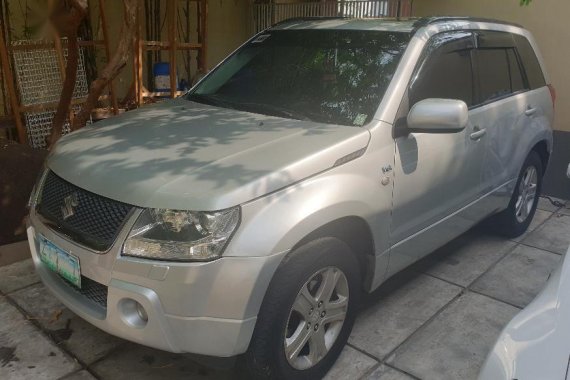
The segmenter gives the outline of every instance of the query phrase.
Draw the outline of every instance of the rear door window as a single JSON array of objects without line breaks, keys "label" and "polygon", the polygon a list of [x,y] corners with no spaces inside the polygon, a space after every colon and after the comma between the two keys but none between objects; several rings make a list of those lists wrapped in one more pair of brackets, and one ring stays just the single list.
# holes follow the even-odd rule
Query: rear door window
[{"label": "rear door window", "polygon": [[509,72],[509,64],[506,49],[495,48],[493,49],[478,49],[476,53],[477,59],[477,71],[479,80],[478,103],[481,104],[510,95],[512,93]]},{"label": "rear door window", "polygon": [[477,48],[474,53],[474,64],[477,81],[477,104],[483,104],[529,89],[522,67],[520,57],[517,51],[514,38],[510,33],[494,31],[476,31],[477,41]]}]

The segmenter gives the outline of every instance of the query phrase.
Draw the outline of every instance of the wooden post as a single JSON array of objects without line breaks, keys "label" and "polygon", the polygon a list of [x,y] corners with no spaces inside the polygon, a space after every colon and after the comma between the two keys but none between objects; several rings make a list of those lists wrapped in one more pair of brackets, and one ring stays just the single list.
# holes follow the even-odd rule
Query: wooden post
[{"label": "wooden post", "polygon": [[[105,0],[99,0],[99,11],[101,22],[102,30],[103,32],[104,44],[107,61],[109,61],[111,56],[110,53],[109,41],[105,10]],[[119,113],[118,106],[113,80],[109,81],[109,87],[111,99],[111,103],[113,107],[113,112],[116,116]]]},{"label": "wooden post", "polygon": [[167,8],[168,16],[168,22],[167,20],[168,28],[169,49],[170,65],[170,86],[171,98],[175,98],[177,91],[177,74],[176,61],[177,39],[176,27],[177,25],[177,6],[178,0],[168,0],[168,10]]},{"label": "wooden post", "polygon": [[12,112],[16,125],[18,133],[19,142],[23,144],[27,143],[26,131],[22,122],[15,87],[8,56],[8,51],[4,34],[4,28],[0,26],[0,61],[4,76],[7,85],[9,98],[12,110]]},{"label": "wooden post", "polygon": [[135,40],[134,53],[134,65],[133,69],[134,77],[135,88],[136,102],[138,108],[143,104],[143,96],[142,73],[143,68],[142,57],[142,50],[141,27],[141,14],[140,9],[136,14],[136,24],[135,26],[136,30],[135,34],[136,36]]},{"label": "wooden post", "polygon": [[204,75],[207,71],[207,29],[208,9],[208,5],[207,0],[201,0],[198,4],[198,15],[197,19],[199,24],[198,33],[199,42],[201,46],[198,55],[198,63],[199,71]]},{"label": "wooden post", "polygon": [[[51,30],[53,36],[55,49],[61,76],[63,83],[65,80],[65,61],[62,47],[61,43],[61,39],[58,33],[51,23],[50,23],[49,27]],[[48,0],[48,14],[52,14],[54,3],[53,5],[53,0]]]},{"label": "wooden post", "polygon": [[63,53],[63,49],[61,43],[61,39],[58,33],[57,33],[54,28],[52,32],[53,34],[54,44],[59,67],[62,80],[62,82],[65,81],[65,59]]}]

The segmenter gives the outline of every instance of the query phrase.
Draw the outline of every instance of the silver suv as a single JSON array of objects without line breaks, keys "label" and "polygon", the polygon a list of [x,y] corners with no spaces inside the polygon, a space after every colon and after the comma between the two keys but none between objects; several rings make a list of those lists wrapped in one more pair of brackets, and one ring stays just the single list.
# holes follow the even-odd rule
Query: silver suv
[{"label": "silver suv", "polygon": [[382,20],[311,19],[286,21],[253,37],[181,98],[130,112],[64,137],[47,160],[47,167],[32,195],[28,235],[36,268],[46,286],[75,313],[103,330],[126,339],[163,350],[226,357],[240,356],[239,367],[253,378],[322,378],[338,357],[353,326],[360,294],[378,288],[386,279],[486,218],[501,232],[512,237],[524,233],[534,215],[543,175],[551,153],[554,94],[532,36],[520,26],[494,21],[465,18],[432,18],[406,21]]}]

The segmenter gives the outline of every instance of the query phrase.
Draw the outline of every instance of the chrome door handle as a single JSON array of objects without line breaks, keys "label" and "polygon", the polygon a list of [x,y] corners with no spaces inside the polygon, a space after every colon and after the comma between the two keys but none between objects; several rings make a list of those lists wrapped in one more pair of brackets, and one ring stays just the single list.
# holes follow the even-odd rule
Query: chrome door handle
[{"label": "chrome door handle", "polygon": [[486,133],[486,129],[485,128],[481,129],[478,127],[474,127],[474,132],[470,134],[470,138],[473,140],[478,140],[482,138]]},{"label": "chrome door handle", "polygon": [[531,116],[535,114],[537,110],[536,108],[533,108],[529,106],[525,111],[525,115],[527,116]]}]

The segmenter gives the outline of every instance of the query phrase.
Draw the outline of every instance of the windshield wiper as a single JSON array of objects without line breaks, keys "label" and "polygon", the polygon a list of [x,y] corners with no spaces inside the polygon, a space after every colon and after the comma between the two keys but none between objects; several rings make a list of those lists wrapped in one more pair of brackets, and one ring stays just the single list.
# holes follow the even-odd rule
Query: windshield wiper
[{"label": "windshield wiper", "polygon": [[266,103],[246,102],[232,102],[213,95],[192,93],[187,96],[187,100],[193,101],[214,106],[256,113],[263,113],[262,111],[267,112],[273,116],[279,116],[298,120],[311,121],[311,119],[306,115],[297,111],[283,107]]},{"label": "windshield wiper", "polygon": [[244,106],[252,112],[260,111],[265,111],[270,113],[274,116],[280,116],[293,119],[307,121],[312,121],[308,116],[300,112],[283,107],[271,104],[266,103],[246,102],[240,102],[235,104],[239,106]]}]

